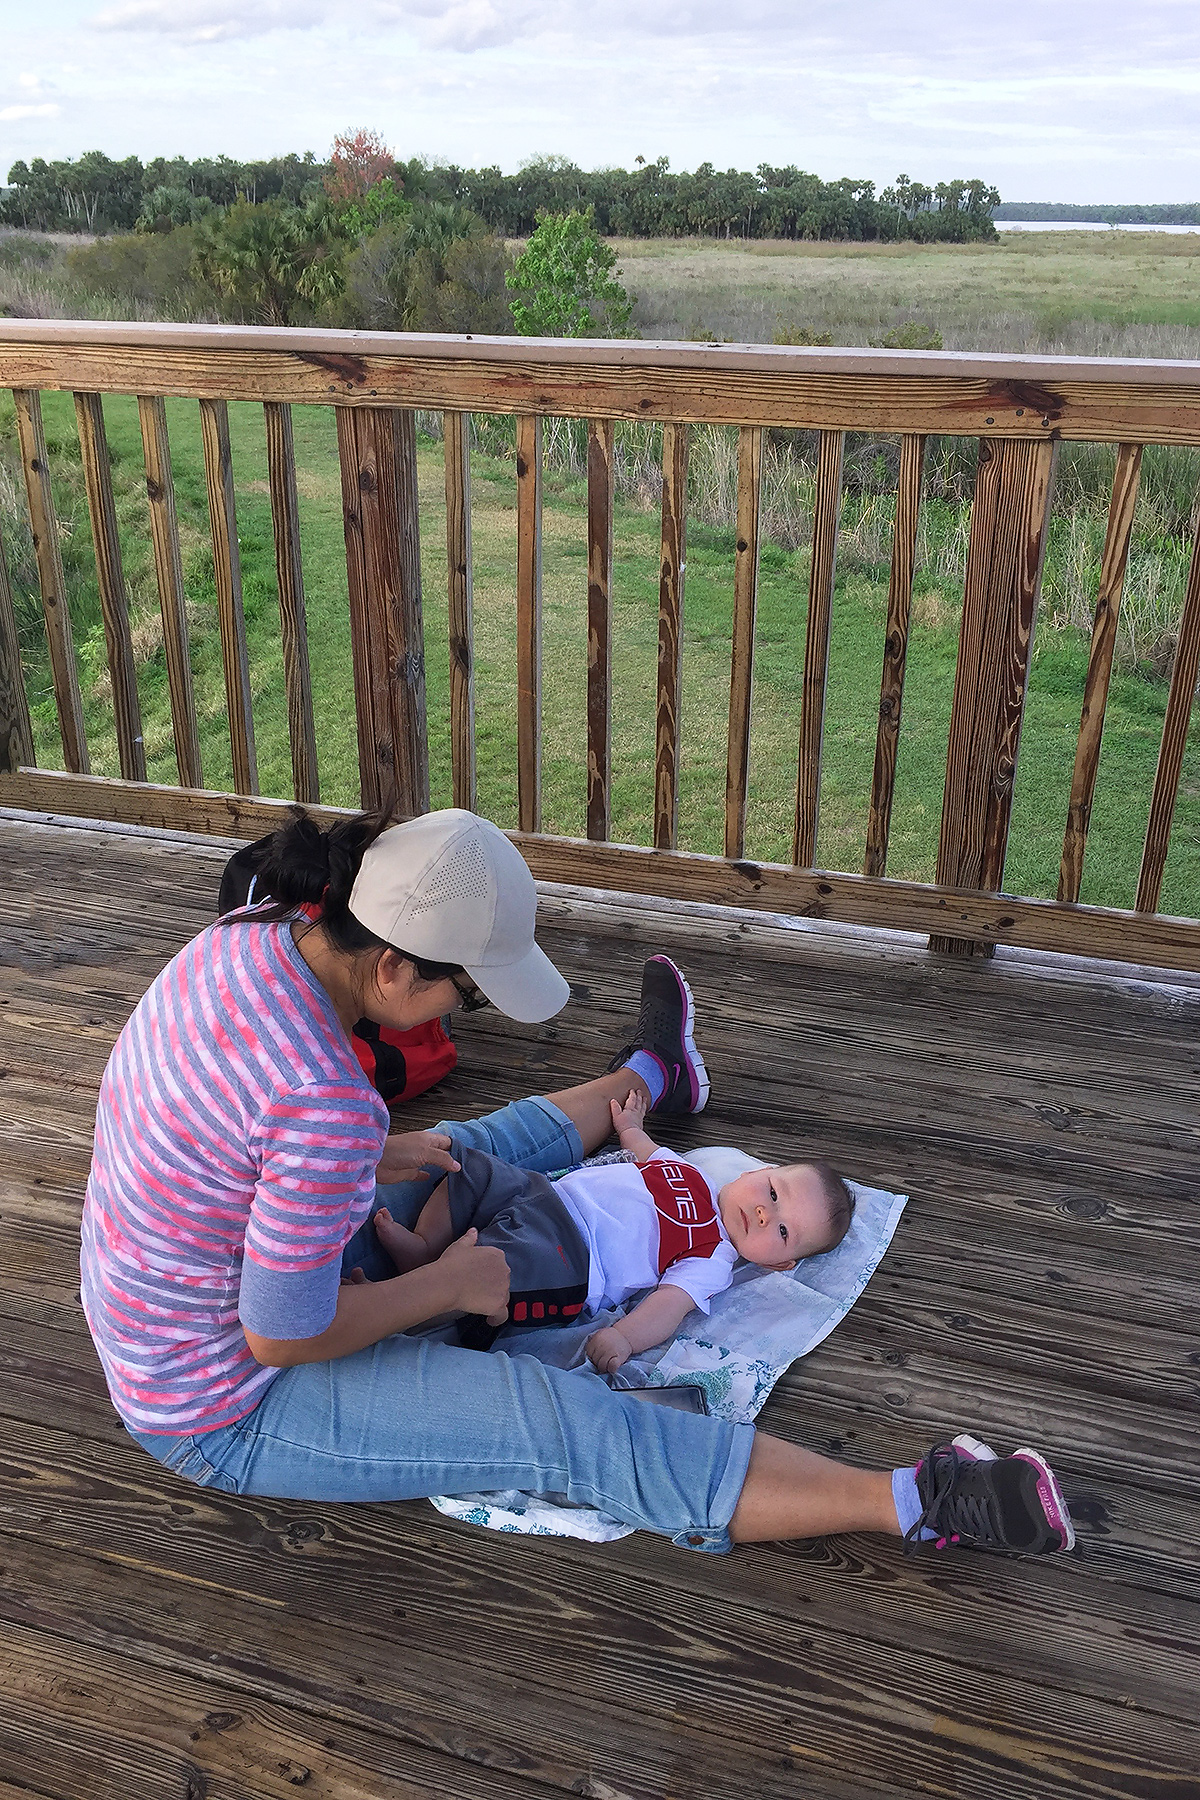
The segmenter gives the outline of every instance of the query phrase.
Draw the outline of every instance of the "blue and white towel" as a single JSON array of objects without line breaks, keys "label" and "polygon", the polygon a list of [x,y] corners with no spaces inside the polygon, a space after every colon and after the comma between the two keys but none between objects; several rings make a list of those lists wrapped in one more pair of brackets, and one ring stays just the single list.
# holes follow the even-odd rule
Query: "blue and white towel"
[{"label": "blue and white towel", "polygon": [[[896,1230],[907,1196],[850,1183],[857,1201],[850,1229],[835,1250],[802,1262],[793,1272],[772,1272],[739,1263],[730,1287],[714,1299],[707,1317],[697,1310],[689,1314],[675,1340],[627,1362],[612,1381],[622,1387],[698,1384],[704,1388],[710,1414],[736,1422],[752,1422],[786,1368],[817,1346],[851,1309],[882,1259]],[[432,1503],[445,1514],[501,1532],[575,1537],[606,1543],[630,1534],[634,1528],[599,1511],[570,1504],[563,1496],[527,1494],[513,1491],[436,1497]],[[563,1368],[587,1368],[583,1345],[595,1329],[622,1316],[616,1311],[593,1317],[577,1328],[505,1332],[499,1345],[505,1352],[531,1354]],[[687,1152],[716,1190],[747,1170],[769,1165],[734,1148],[716,1147]]]}]

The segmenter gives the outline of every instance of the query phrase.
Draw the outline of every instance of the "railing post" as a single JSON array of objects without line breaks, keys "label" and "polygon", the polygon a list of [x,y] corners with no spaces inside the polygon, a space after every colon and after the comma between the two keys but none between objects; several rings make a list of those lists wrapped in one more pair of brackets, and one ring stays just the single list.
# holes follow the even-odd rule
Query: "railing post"
[{"label": "railing post", "polygon": [[88,499],[97,577],[104,623],[120,768],[123,779],[146,780],[145,750],[128,607],[101,394],[77,391],[74,396],[81,456]]},{"label": "railing post", "polygon": [[686,563],[686,501],[689,441],[688,426],[668,423],[663,426],[661,528],[654,820],[654,846],[659,849],[675,849],[677,841],[678,788],[682,662],[682,616]]},{"label": "railing post", "polygon": [[406,817],[429,810],[423,625],[419,548],[419,521],[414,413],[406,410],[339,407],[337,411],[358,729],[362,805],[371,809],[393,796]]},{"label": "railing post", "polygon": [[175,750],[181,786],[199,789],[204,786],[195,706],[186,605],[165,404],[161,397],[142,395],[138,400],[151,531],[162,618]]},{"label": "railing post", "polygon": [[593,841],[606,841],[610,835],[611,801],[611,713],[614,423],[608,419],[589,421],[587,445],[588,489],[588,538],[587,835]]},{"label": "railing post", "polygon": [[305,803],[318,803],[320,798],[303,575],[291,405],[266,401],[264,415],[284,670],[295,799]]},{"label": "railing post", "polygon": [[32,766],[35,760],[31,724],[24,684],[15,613],[3,543],[0,538],[0,774],[14,773],[22,766]]},{"label": "railing post", "polygon": [[471,520],[470,414],[448,411],[443,414],[448,592],[448,625],[453,799],[456,807],[474,811],[476,803],[476,762],[474,732],[473,580]]},{"label": "railing post", "polygon": [[47,634],[48,649],[65,762],[68,771],[85,774],[90,771],[73,639],[52,494],[39,391],[15,389],[14,396],[18,433]]},{"label": "railing post", "polygon": [[[972,516],[936,875],[938,885],[998,891],[1002,884],[1035,615],[1047,534],[1056,446],[1051,440],[984,440],[981,445]],[[991,948],[964,939],[933,936],[929,948],[957,955],[991,954]]]}]

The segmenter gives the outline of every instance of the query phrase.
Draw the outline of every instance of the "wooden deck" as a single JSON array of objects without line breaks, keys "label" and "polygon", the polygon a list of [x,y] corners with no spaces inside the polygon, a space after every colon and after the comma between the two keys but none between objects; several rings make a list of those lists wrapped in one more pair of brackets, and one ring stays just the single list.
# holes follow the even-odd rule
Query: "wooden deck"
[{"label": "wooden deck", "polygon": [[1081,1534],[1077,1555],[1032,1565],[953,1554],[905,1558],[892,1543],[853,1537],[698,1557],[642,1534],[608,1548],[494,1536],[445,1521],[425,1504],[329,1507],[234,1499],[184,1485],[131,1445],[112,1412],[77,1302],[77,1230],[98,1077],[131,1006],[168,957],[211,917],[224,844],[8,819],[0,837],[0,1800],[246,1800],[300,1793],[340,1800],[458,1796],[490,1800],[719,1800],[934,1795],[951,1800],[1200,1795],[1196,1274],[1200,979],[1101,975],[1086,967],[1003,951],[993,962],[932,959],[915,941],[809,930],[693,909],[549,895],[542,940],[570,977],[576,998],[549,1027],[523,1029],[487,1013],[459,1025],[462,1069],[409,1115],[420,1124],[593,1074],[628,1026],[644,954],[668,948],[690,971],[714,1086],[710,1110],[675,1141],[734,1141],[771,1156],[824,1150],[851,1175],[913,1194],[894,1246],[853,1315],[782,1383],[763,1423],[812,1446],[867,1465],[913,1458],[950,1427],[1043,1446],[1061,1470]]}]

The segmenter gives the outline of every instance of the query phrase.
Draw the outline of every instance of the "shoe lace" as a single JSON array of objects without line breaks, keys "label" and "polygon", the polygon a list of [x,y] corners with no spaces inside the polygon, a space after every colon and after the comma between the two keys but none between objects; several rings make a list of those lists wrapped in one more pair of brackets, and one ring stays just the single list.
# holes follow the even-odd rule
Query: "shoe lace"
[{"label": "shoe lace", "polygon": [[958,1473],[967,1463],[952,1446],[938,1445],[931,1448],[925,1460],[930,1473],[929,1498],[920,1517],[904,1536],[905,1546],[919,1542],[924,1530],[929,1529],[937,1534],[939,1546],[948,1542],[963,1542],[994,1547],[1002,1534],[990,1495],[956,1491]]}]

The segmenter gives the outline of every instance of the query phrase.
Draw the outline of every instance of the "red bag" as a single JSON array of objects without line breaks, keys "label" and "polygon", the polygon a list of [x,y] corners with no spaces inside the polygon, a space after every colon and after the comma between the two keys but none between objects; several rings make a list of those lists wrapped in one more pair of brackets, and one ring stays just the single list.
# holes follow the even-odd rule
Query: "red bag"
[{"label": "red bag", "polygon": [[[351,1041],[361,1067],[388,1107],[403,1104],[429,1089],[456,1067],[457,1051],[438,1019],[405,1031],[396,1031],[362,1018],[354,1026]],[[233,854],[223,872],[217,909],[220,915],[269,898],[257,885],[257,870],[270,839],[265,837]],[[301,908],[315,918],[317,908]]]},{"label": "red bag", "polygon": [[389,1108],[407,1101],[424,1092],[438,1082],[456,1066],[457,1052],[439,1020],[430,1021],[407,1031],[396,1031],[362,1018],[355,1026],[351,1041],[360,1065]]}]

